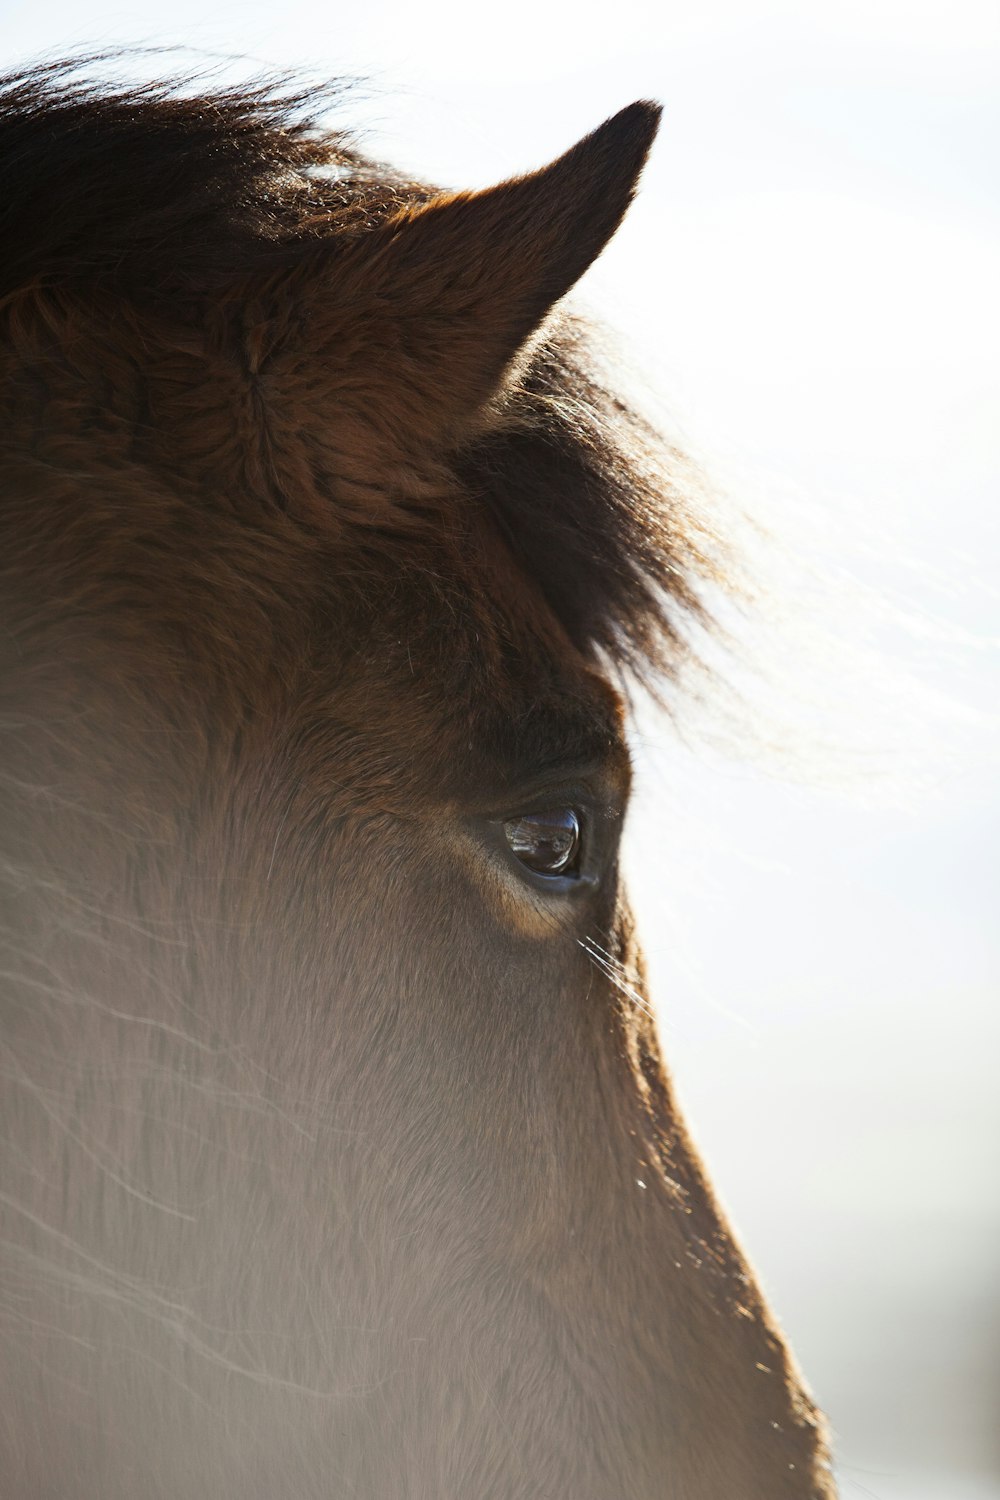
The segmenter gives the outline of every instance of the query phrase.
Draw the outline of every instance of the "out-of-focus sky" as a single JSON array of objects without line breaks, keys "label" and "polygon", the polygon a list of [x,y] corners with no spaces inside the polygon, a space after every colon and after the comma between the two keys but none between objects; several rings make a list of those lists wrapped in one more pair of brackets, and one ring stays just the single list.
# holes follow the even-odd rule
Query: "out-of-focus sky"
[{"label": "out-of-focus sky", "polygon": [[[996,759],[1000,440],[1000,10],[993,0],[844,0],[827,7],[796,0],[469,4],[391,0],[341,8],[308,0],[176,0],[171,6],[0,2],[5,66],[42,53],[129,43],[167,43],[368,80],[344,116],[365,125],[370,150],[445,186],[477,186],[541,164],[633,97],[660,98],[665,120],[638,204],[581,291],[629,342],[679,422],[760,521],[791,543],[787,572],[799,614],[787,628],[803,646],[818,615],[833,644],[870,635],[883,660],[796,649],[783,666],[786,705],[807,701],[830,672],[828,724],[841,713],[850,766],[876,765],[879,783],[840,793],[783,781],[680,746],[666,721],[642,717],[629,863],[668,1055],[717,1181],[837,1431],[844,1500],[980,1500],[1000,1496],[1000,931],[996,853],[1000,838]],[[818,585],[813,603],[798,562],[857,580],[870,601]],[[897,761],[908,773],[894,788],[883,773]]]}]

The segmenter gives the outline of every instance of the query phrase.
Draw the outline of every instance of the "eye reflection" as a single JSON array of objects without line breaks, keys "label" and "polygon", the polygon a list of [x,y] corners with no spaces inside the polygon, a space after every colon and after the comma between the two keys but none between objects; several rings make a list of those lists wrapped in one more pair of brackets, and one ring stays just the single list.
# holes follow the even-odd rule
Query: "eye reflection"
[{"label": "eye reflection", "polygon": [[557,808],[527,814],[504,822],[504,831],[511,850],[520,862],[537,874],[552,876],[571,876],[577,873],[582,840],[580,820],[573,808]]}]

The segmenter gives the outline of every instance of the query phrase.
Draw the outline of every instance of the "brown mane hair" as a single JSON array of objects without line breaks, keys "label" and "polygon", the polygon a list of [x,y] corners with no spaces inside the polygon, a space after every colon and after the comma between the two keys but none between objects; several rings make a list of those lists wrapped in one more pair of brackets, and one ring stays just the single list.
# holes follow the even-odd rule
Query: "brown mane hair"
[{"label": "brown mane hair", "polygon": [[[123,299],[164,325],[201,325],[209,299],[223,339],[246,338],[235,311],[249,280],[308,272],[318,249],[362,233],[436,193],[363,156],[346,133],[322,123],[344,86],[298,90],[267,83],[199,93],[193,81],[124,86],[92,81],[85,62],[53,63],[0,80],[0,301],[16,349],[30,301]],[[700,481],[688,458],[665,444],[640,413],[607,389],[584,322],[565,313],[551,320],[505,386],[486,429],[464,438],[453,454],[463,508],[472,499],[490,513],[523,571],[533,580],[578,650],[650,682],[675,673],[690,653],[692,631],[706,625],[705,588],[724,582],[727,567],[720,541],[696,505]],[[414,546],[420,533],[453,534],[464,525],[439,495],[423,500],[397,493],[339,516],[364,552]],[[271,494],[282,504],[287,476],[270,475]]]}]

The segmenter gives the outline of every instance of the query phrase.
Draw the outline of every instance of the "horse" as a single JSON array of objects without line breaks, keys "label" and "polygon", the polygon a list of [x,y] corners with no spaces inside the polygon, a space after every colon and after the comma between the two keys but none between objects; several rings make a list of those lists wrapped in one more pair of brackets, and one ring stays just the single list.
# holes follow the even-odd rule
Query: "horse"
[{"label": "horse", "polygon": [[642,682],[672,693],[726,576],[725,550],[684,479],[685,465],[601,370],[590,329],[562,300],[610,239],[633,197],[659,121],[655,104],[634,102],[545,167],[479,192],[446,192],[374,162],[328,120],[329,94],[284,83],[123,82],[65,62],[26,69],[0,82],[0,445],[0,714],[3,1228],[0,1467],[6,1497],[265,1500],[831,1500],[835,1493],[823,1421],[707,1180],[662,1063],[617,856],[629,790],[628,705]]}]

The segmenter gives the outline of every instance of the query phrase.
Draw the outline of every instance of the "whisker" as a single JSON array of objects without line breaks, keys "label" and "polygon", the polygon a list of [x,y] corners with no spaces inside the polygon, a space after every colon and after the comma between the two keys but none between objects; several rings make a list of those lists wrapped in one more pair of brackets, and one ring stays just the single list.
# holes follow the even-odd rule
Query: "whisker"
[{"label": "whisker", "polygon": [[655,1019],[655,1014],[651,1006],[627,978],[628,970],[590,938],[578,939],[578,943],[600,972],[611,981],[615,988],[628,999],[645,1015],[651,1019]]}]

